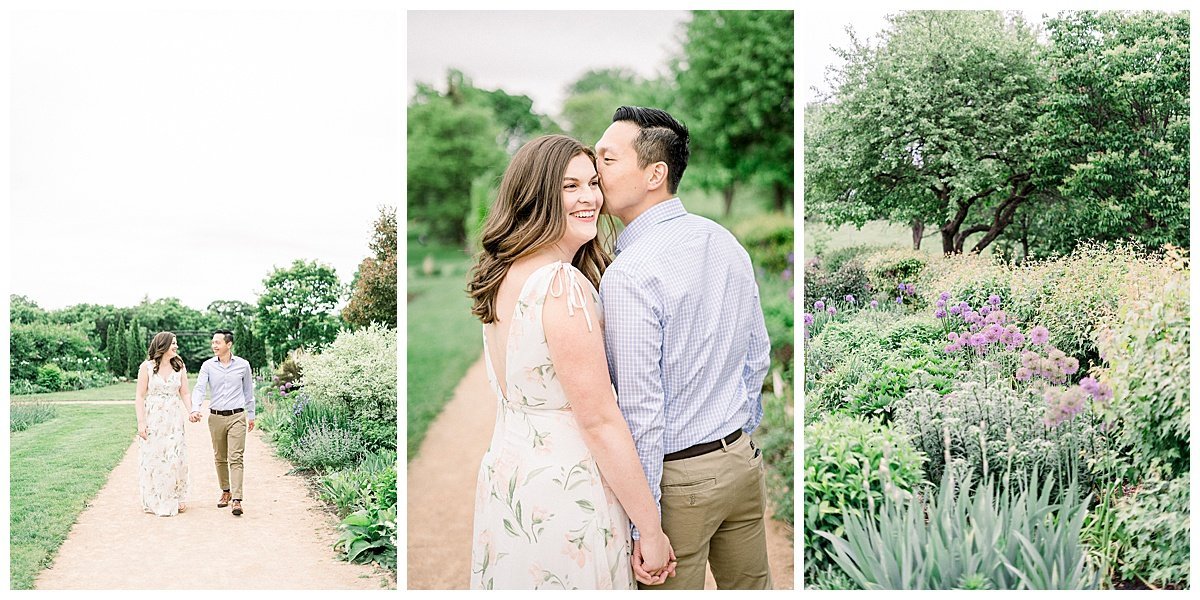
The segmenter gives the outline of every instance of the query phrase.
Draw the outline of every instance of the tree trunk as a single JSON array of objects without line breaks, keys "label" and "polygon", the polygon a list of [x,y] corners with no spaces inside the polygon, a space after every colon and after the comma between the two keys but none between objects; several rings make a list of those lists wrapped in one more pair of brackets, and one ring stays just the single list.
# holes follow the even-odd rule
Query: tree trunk
[{"label": "tree trunk", "polygon": [[913,250],[920,250],[920,246],[923,236],[925,224],[920,218],[914,218],[911,224],[912,230]]},{"label": "tree trunk", "polygon": [[788,197],[788,190],[782,182],[776,181],[773,186],[774,187],[775,207],[776,211],[780,212],[784,212],[786,207],[786,201]]},{"label": "tree trunk", "polygon": [[731,213],[733,199],[734,197],[734,183],[730,182],[723,190],[724,211],[724,217],[729,217]]}]

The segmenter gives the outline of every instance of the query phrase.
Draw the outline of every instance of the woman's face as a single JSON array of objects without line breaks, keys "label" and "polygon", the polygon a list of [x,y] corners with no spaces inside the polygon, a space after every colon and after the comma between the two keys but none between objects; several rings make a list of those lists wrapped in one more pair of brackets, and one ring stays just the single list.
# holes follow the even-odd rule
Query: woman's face
[{"label": "woman's face", "polygon": [[563,241],[568,248],[577,249],[597,236],[597,221],[604,199],[599,187],[599,181],[595,167],[590,157],[585,154],[580,154],[571,159],[564,174],[562,192],[563,203],[567,221]]},{"label": "woman's face", "polygon": [[164,353],[164,357],[168,360],[178,355],[178,350],[177,339],[173,337],[170,345],[166,352]]}]

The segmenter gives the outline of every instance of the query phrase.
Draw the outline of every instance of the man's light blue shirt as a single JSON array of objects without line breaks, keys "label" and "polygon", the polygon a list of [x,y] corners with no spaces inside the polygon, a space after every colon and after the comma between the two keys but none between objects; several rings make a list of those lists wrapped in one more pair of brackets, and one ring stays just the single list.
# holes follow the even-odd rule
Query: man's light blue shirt
[{"label": "man's light blue shirt", "polygon": [[192,412],[199,412],[206,393],[211,389],[212,396],[210,410],[233,410],[239,408],[245,408],[247,420],[254,420],[255,414],[254,381],[251,366],[245,359],[233,355],[228,365],[222,364],[218,358],[214,357],[205,361],[200,370],[197,383],[192,393]]},{"label": "man's light blue shirt", "polygon": [[739,429],[748,434],[754,431],[762,419],[761,388],[769,366],[769,343],[750,257],[730,232],[711,220],[687,212],[678,197],[651,207],[626,227],[616,242],[617,257],[602,276],[600,291],[605,320],[605,345],[609,368],[622,413],[626,419],[655,500],[659,502],[664,455],[724,437]]}]

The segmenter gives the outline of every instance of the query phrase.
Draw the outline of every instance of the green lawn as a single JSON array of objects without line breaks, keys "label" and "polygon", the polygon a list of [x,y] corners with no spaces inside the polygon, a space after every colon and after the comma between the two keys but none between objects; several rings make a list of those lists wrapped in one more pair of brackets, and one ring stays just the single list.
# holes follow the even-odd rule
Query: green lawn
[{"label": "green lawn", "polygon": [[58,406],[57,417],[10,436],[10,561],[12,589],[32,589],[35,576],[52,562],[54,555],[89,500],[95,496],[132,442],[136,419],[132,405],[108,406],[81,406]]},{"label": "green lawn", "polygon": [[[460,250],[444,247],[422,247],[410,240],[408,279],[407,420],[407,438],[408,460],[414,458],[429,426],[452,396],[453,390],[471,365],[482,355],[482,343],[479,321],[470,313],[471,303],[465,292],[467,270],[471,263],[470,258]],[[435,274],[431,276],[423,275],[426,257],[430,257],[430,263]]]},{"label": "green lawn", "polygon": [[[70,391],[42,394],[19,395],[10,397],[10,402],[15,403],[33,402],[37,401],[46,402],[85,401],[131,401],[135,400],[136,382],[127,382],[107,386],[74,391]],[[189,374],[189,386],[194,387],[196,382],[197,374]]]}]

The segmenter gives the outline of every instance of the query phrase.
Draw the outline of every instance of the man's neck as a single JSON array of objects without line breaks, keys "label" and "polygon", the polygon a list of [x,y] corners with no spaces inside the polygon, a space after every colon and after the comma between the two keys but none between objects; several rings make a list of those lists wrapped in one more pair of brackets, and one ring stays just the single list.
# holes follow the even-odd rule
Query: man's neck
[{"label": "man's neck", "polygon": [[677,197],[678,196],[673,194],[665,195],[659,195],[652,197],[648,197],[641,203],[631,208],[622,214],[617,216],[625,226],[628,226],[640,216],[653,207]]},{"label": "man's neck", "polygon": [[218,355],[218,359],[222,364],[226,365],[230,363],[232,359],[232,352],[223,356]]}]

